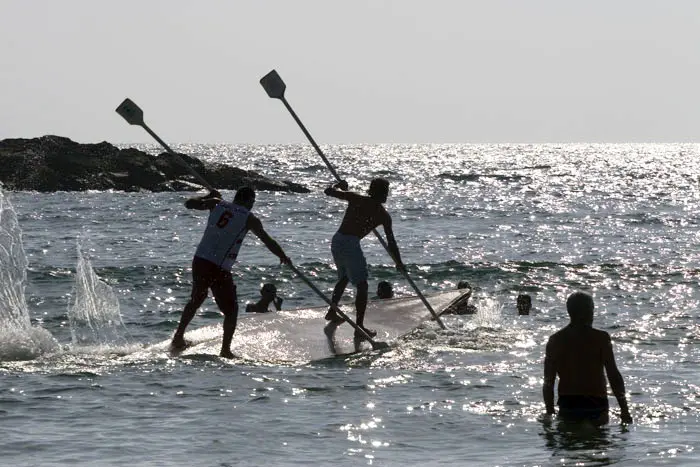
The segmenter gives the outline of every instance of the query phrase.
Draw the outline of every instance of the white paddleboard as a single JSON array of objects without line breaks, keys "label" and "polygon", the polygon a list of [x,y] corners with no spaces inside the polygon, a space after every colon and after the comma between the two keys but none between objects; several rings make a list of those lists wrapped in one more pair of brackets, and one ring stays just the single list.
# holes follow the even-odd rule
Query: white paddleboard
[{"label": "white paddleboard", "polygon": [[[331,352],[323,328],[328,322],[324,319],[328,306],[278,311],[248,316],[240,314],[231,349],[236,356],[249,360],[275,362],[308,362],[356,352],[353,341],[354,329],[347,323],[341,324],[335,334],[335,353]],[[418,296],[369,301],[365,317],[365,326],[378,331],[374,341],[392,341],[416,328],[420,324],[433,318]],[[187,348],[170,354],[182,356],[204,354],[218,355],[221,347],[222,325],[204,327],[187,332],[185,338],[190,344]],[[463,291],[458,290],[425,296],[438,315],[451,303],[462,295]],[[340,307],[351,319],[355,318],[354,308],[351,303]],[[153,345],[152,350],[169,351],[169,340]],[[371,344],[363,341],[361,350],[371,350]]]}]

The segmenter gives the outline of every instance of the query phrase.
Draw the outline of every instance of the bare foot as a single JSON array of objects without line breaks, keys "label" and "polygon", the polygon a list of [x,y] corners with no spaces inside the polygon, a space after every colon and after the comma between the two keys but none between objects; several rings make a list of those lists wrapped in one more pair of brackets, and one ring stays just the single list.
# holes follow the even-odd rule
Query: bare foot
[{"label": "bare foot", "polygon": [[337,352],[334,340],[334,334],[338,326],[339,325],[331,321],[324,328],[324,334],[326,335],[327,339],[328,346],[331,353],[336,354]]},{"label": "bare foot", "polygon": [[354,348],[355,352],[360,352],[361,350],[361,346],[364,339],[365,338],[362,338],[357,335],[355,335],[353,339]]},{"label": "bare foot", "polygon": [[219,356],[223,358],[232,359],[236,358],[234,354],[229,350],[224,350],[222,349],[219,355]]},{"label": "bare foot", "polygon": [[172,338],[171,344],[171,348],[174,350],[183,350],[191,345],[191,342],[184,339],[184,337],[179,337],[177,336]]},{"label": "bare foot", "polygon": [[333,307],[330,307],[327,312],[325,316],[325,319],[336,325],[342,324],[345,321],[342,317],[337,314]]}]

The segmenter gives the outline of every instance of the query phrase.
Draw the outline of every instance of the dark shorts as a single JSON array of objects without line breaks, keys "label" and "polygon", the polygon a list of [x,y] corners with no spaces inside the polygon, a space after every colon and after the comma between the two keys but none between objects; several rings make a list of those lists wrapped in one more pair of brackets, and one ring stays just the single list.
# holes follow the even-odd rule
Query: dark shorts
[{"label": "dark shorts", "polygon": [[193,286],[191,297],[193,301],[203,301],[208,294],[208,290],[210,289],[219,308],[224,315],[232,314],[236,316],[238,311],[236,289],[231,272],[222,269],[216,264],[204,259],[195,256],[192,262]]},{"label": "dark shorts", "polygon": [[560,395],[558,400],[559,412],[559,416],[566,419],[575,420],[590,420],[597,421],[607,417],[609,409],[608,399],[594,396],[576,395]]}]

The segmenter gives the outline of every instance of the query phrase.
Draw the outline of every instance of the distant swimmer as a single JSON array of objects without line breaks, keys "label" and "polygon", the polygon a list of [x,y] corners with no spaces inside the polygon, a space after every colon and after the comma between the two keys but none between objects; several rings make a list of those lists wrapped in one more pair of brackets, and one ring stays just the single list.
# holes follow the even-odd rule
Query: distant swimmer
[{"label": "distant swimmer", "polygon": [[255,191],[249,187],[242,187],[236,192],[233,202],[223,201],[220,193],[214,190],[207,195],[188,199],[185,204],[188,209],[205,210],[210,211],[205,231],[196,251],[192,263],[193,283],[191,297],[184,309],[177,329],[172,339],[171,346],[175,349],[181,349],[187,346],[184,336],[186,328],[206,298],[210,288],[220,310],[224,314],[223,337],[220,357],[234,358],[230,348],[237,322],[238,309],[236,289],[230,270],[235,262],[243,241],[248,231],[252,231],[272,253],[279,257],[282,263],[290,263],[289,259],[276,241],[271,238],[263,228],[261,221],[250,212],[255,202]]},{"label": "distant swimmer", "polygon": [[598,425],[608,423],[608,406],[606,374],[621,410],[622,423],[632,423],[626,399],[624,382],[615,362],[610,335],[606,332],[592,327],[594,307],[593,296],[583,292],[574,292],[567,299],[567,309],[571,322],[565,327],[551,336],[547,344],[544,368],[543,396],[548,414],[554,414],[554,387],[557,376],[559,377],[558,390],[559,417],[568,420],[588,420]]},{"label": "distant swimmer", "polygon": [[260,293],[261,297],[258,302],[246,304],[246,312],[251,313],[264,313],[269,312],[269,305],[273,304],[276,310],[280,312],[283,299],[277,296],[277,290],[275,285],[271,283],[267,283],[261,288]]},{"label": "distant swimmer", "polygon": [[391,283],[387,281],[380,281],[377,286],[376,297],[379,299],[389,299],[394,297],[393,287]]},{"label": "distant swimmer", "polygon": [[459,315],[474,314],[478,311],[475,306],[469,303],[469,301],[472,295],[472,287],[470,283],[464,280],[459,281],[457,286],[458,290],[464,290],[463,294],[460,296],[444,310],[442,314],[454,314]]},{"label": "distant swimmer", "polygon": [[[390,253],[394,258],[400,271],[405,269],[400,257],[399,250],[393,233],[391,217],[383,205],[389,195],[389,181],[378,178],[371,181],[368,192],[368,196],[348,191],[347,182],[341,181],[325,190],[325,194],[348,202],[348,206],[338,230],[332,239],[331,250],[338,273],[338,281],[335,286],[331,300],[334,305],[338,304],[349,281],[357,288],[355,304],[356,310],[356,324],[364,330],[371,337],[376,336],[376,331],[364,327],[364,321],[368,295],[368,277],[367,264],[359,241],[378,226],[383,225]],[[336,330],[344,320],[330,308],[325,318],[330,321],[323,330],[331,341]],[[356,348],[365,337],[355,330],[355,342]]]},{"label": "distant swimmer", "polygon": [[516,303],[518,315],[529,315],[532,305],[532,301],[530,295],[526,294],[519,294],[516,299]]}]

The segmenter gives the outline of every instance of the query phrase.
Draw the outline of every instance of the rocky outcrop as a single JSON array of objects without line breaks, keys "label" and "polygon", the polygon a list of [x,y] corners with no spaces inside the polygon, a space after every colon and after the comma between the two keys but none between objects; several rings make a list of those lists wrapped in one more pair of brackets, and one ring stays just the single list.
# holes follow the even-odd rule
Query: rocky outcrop
[{"label": "rocky outcrop", "polygon": [[[113,190],[133,191],[148,190],[156,192],[167,191],[195,191],[202,188],[197,180],[178,158],[168,153],[155,156],[133,148],[120,149],[109,143],[81,144],[64,137],[54,136],[44,136],[30,139],[7,139],[0,141],[0,180],[8,190],[32,190],[44,192],[62,191]],[[310,192],[303,186],[294,182],[272,180],[255,172],[217,163],[205,162],[193,157],[179,154],[187,163],[215,188],[232,190],[247,185],[259,190],[298,192]]]}]

